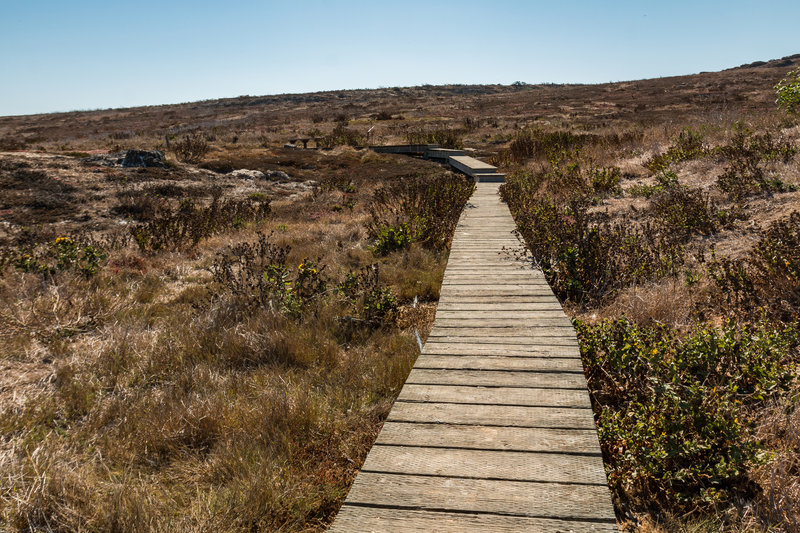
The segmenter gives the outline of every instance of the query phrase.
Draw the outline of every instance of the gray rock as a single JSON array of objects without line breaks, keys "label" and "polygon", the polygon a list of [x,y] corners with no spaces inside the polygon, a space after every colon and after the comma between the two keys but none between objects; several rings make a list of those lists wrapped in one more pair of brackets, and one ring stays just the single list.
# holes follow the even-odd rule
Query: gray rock
[{"label": "gray rock", "polygon": [[274,181],[289,181],[291,178],[286,172],[275,170],[271,171],[267,171],[265,174],[266,179]]},{"label": "gray rock", "polygon": [[126,168],[131,167],[164,167],[164,152],[160,151],[132,150],[128,150],[122,162],[122,166]]},{"label": "gray rock", "polygon": [[250,180],[255,179],[265,179],[266,175],[262,172],[257,170],[239,169],[240,170],[235,170],[229,173],[228,176],[233,178],[246,179]]},{"label": "gray rock", "polygon": [[125,155],[125,152],[113,152],[115,153],[93,155],[82,159],[84,163],[92,165],[111,167],[121,165]]}]

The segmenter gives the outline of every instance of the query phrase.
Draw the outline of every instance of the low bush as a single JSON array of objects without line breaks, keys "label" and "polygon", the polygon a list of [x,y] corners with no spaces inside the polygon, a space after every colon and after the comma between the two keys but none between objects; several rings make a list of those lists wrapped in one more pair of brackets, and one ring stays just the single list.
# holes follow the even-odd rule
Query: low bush
[{"label": "low bush", "polygon": [[418,236],[412,233],[408,223],[403,222],[396,226],[378,227],[376,238],[371,248],[374,254],[378,256],[385,256],[395,251],[404,249],[417,240]]},{"label": "low bush", "polygon": [[420,145],[425,144],[436,144],[443,148],[454,149],[459,149],[463,148],[463,143],[462,139],[464,131],[456,128],[449,128],[445,127],[431,130],[418,129],[407,132],[405,136],[407,143]]},{"label": "low bush", "polygon": [[209,142],[205,136],[198,133],[193,134],[187,135],[173,143],[172,148],[177,159],[183,162],[195,164],[201,162],[211,149]]},{"label": "low bush", "polygon": [[748,255],[740,259],[732,260],[723,257],[719,258],[712,252],[712,256],[706,267],[718,290],[715,296],[717,306],[723,306],[742,316],[754,316],[764,313],[784,321],[795,321],[800,314],[800,213],[794,211],[790,216],[775,222],[762,232],[758,242]]},{"label": "low bush", "polygon": [[320,259],[315,260],[303,259],[295,270],[286,263],[292,248],[275,244],[266,236],[260,233],[257,241],[240,243],[218,254],[209,269],[217,286],[216,298],[227,298],[241,313],[251,313],[257,309],[266,309],[301,321],[307,315],[314,316],[325,301],[332,304],[334,295],[339,297],[344,305],[334,307],[348,338],[352,338],[354,321],[357,327],[381,327],[393,322],[397,308],[397,301],[391,290],[380,282],[378,265],[370,265],[358,271],[346,273],[343,280],[337,283],[324,273],[325,268]]},{"label": "low bush", "polygon": [[621,194],[621,189],[620,185],[621,179],[621,169],[618,167],[594,167],[589,172],[589,182],[594,192],[602,196],[613,195]]},{"label": "low bush", "polygon": [[779,161],[785,163],[791,162],[798,150],[791,143],[775,139],[769,132],[761,134],[752,133],[749,129],[743,126],[739,126],[730,142],[726,145],[718,148],[717,152],[728,162],[727,166],[717,180],[718,187],[736,199],[740,199],[752,194],[760,192],[783,192],[794,189],[794,186],[785,183],[778,178],[770,176],[765,167],[766,163]]},{"label": "low bush", "polygon": [[366,145],[366,140],[365,136],[355,130],[346,128],[345,123],[339,123],[330,133],[321,137],[318,142],[319,146],[326,149],[330,149],[339,146],[348,146],[357,147]]},{"label": "low bush", "polygon": [[750,467],[764,458],[764,450],[750,435],[755,423],[747,417],[753,406],[786,392],[793,380],[800,332],[793,326],[783,328],[760,322],[747,326],[737,326],[731,321],[720,328],[700,324],[682,338],[666,328],[640,327],[623,318],[594,325],[576,323],[585,370],[595,409],[599,414],[598,429],[609,481],[623,512],[651,512],[658,516],[673,513],[700,513],[733,503],[738,498],[753,498],[758,488],[747,476]]},{"label": "low bush", "polygon": [[652,200],[650,209],[655,218],[665,224],[667,231],[688,239],[692,234],[707,235],[715,233],[721,224],[726,221],[725,212],[719,210],[708,194],[700,190],[682,186],[673,186],[656,194]]},{"label": "low bush", "polygon": [[539,128],[526,128],[515,135],[508,148],[508,154],[513,161],[520,164],[532,157],[551,158],[555,155],[565,152],[571,152],[582,147],[595,138],[587,134],[576,134],[569,131],[545,131]]},{"label": "low bush", "polygon": [[474,184],[461,176],[451,175],[444,175],[432,178],[420,176],[402,178],[376,189],[369,207],[370,219],[368,227],[370,235],[375,241],[373,248],[376,254],[381,255],[403,248],[412,242],[418,242],[429,248],[441,250],[448,246],[459,217],[474,188]]},{"label": "low bush", "polygon": [[59,237],[49,243],[17,249],[12,260],[15,267],[20,271],[36,273],[47,278],[51,278],[60,272],[75,271],[86,277],[94,276],[98,272],[100,265],[107,257],[107,252],[97,241],[83,237]]},{"label": "low bush", "polygon": [[663,192],[678,186],[679,184],[678,174],[671,170],[660,170],[655,176],[656,184],[652,185],[636,185],[629,188],[627,192],[633,196],[638,196],[650,199],[655,194]]},{"label": "low bush", "polygon": [[371,327],[379,327],[390,323],[395,319],[398,307],[397,300],[391,290],[380,282],[379,270],[378,265],[370,265],[355,273],[351,272],[346,274],[345,278],[336,288],[336,293],[344,297],[353,313],[362,321]]},{"label": "low bush", "polygon": [[587,304],[597,303],[602,299],[629,285],[678,273],[685,262],[685,250],[672,235],[663,233],[659,227],[649,224],[640,228],[626,223],[613,224],[596,222],[589,212],[591,198],[575,196],[571,199],[557,202],[537,193],[539,187],[528,184],[530,176],[523,174],[510,177],[500,191],[515,217],[517,227],[535,261],[539,264],[552,288],[560,299]]},{"label": "low bush", "polygon": [[800,113],[800,66],[791,71],[774,87],[777,97],[776,102],[778,107],[790,113]]},{"label": "low bush", "polygon": [[703,134],[689,128],[685,128],[671,146],[665,152],[654,155],[644,163],[645,168],[654,173],[658,173],[668,169],[671,164],[702,157],[709,153],[708,149],[704,144],[704,138]]},{"label": "low bush", "polygon": [[181,201],[177,208],[168,208],[158,211],[146,222],[131,226],[129,231],[137,245],[143,252],[152,253],[164,250],[181,250],[192,247],[202,240],[214,234],[243,227],[248,223],[263,221],[270,214],[270,201],[259,198],[254,200],[225,200],[217,193],[207,207],[197,206],[193,199],[186,198]]}]

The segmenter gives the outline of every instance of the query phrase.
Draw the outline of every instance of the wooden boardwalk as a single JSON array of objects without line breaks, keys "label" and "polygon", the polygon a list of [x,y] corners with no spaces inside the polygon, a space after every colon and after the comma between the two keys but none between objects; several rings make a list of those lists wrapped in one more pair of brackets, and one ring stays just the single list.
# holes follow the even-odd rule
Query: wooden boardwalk
[{"label": "wooden boardwalk", "polygon": [[617,531],[574,329],[540,272],[504,251],[518,248],[513,220],[506,205],[499,200],[497,183],[479,183],[457,226],[433,329],[332,527],[332,532],[525,531]]}]

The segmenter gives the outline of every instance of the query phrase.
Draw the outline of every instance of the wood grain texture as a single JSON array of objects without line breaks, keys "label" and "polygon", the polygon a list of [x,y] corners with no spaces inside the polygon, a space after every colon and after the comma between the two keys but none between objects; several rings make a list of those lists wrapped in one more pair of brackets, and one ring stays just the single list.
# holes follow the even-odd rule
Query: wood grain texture
[{"label": "wood grain texture", "polygon": [[470,355],[462,354],[444,355],[424,353],[418,357],[415,368],[422,369],[451,369],[474,370],[498,370],[543,371],[559,371],[583,374],[583,366],[578,358],[536,357],[511,357],[492,355]]},{"label": "wood grain texture", "polygon": [[398,397],[398,401],[434,403],[456,403],[498,405],[511,405],[551,407],[591,408],[587,395],[584,390],[574,389],[538,389],[511,387],[483,387],[472,385],[441,385],[415,384],[409,383],[403,389]]},{"label": "wood grain texture", "polygon": [[329,531],[333,533],[357,533],[402,531],[410,533],[427,533],[443,531],[458,533],[492,532],[497,533],[561,533],[576,532],[599,533],[617,533],[617,526],[612,523],[600,523],[594,522],[486,514],[435,512],[405,509],[360,507],[346,504],[340,511],[334,525]]},{"label": "wood grain texture", "polygon": [[433,447],[411,447],[375,445],[361,469],[366,472],[383,472],[418,475],[487,479],[606,485],[606,477],[601,458],[556,453],[485,450],[469,450]]},{"label": "wood grain texture", "polygon": [[614,515],[608,487],[603,485],[589,485],[465,479],[382,473],[361,472],[355,481],[348,497],[348,502],[355,504],[380,505],[425,510],[460,511],[535,517],[613,521]]},{"label": "wood grain texture", "polygon": [[451,447],[456,445],[462,448],[499,450],[536,451],[586,454],[599,456],[600,452],[596,433],[593,428],[583,430],[577,429],[533,428],[432,424],[418,423],[386,422],[375,444],[439,447]]},{"label": "wood grain texture", "polygon": [[592,409],[580,409],[556,407],[542,407],[491,405],[464,405],[428,402],[428,403],[405,402],[397,401],[388,416],[389,421],[408,422],[499,426],[516,427],[534,427],[568,429],[595,429]]},{"label": "wood grain texture", "polygon": [[582,373],[550,372],[535,372],[484,370],[444,370],[420,368],[414,367],[410,373],[406,383],[415,384],[469,385],[485,387],[517,387],[555,389],[572,389],[586,391],[586,381]]}]

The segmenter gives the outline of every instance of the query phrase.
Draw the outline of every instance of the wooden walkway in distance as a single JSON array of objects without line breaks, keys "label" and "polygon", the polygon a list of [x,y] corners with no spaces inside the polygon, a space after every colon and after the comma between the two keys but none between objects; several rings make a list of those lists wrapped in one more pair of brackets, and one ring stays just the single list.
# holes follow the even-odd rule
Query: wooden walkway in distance
[{"label": "wooden walkway in distance", "polygon": [[512,216],[498,196],[498,183],[479,183],[456,228],[433,329],[332,527],[331,532],[462,532],[617,531],[615,518],[574,330],[540,271],[502,250],[518,248]]}]

